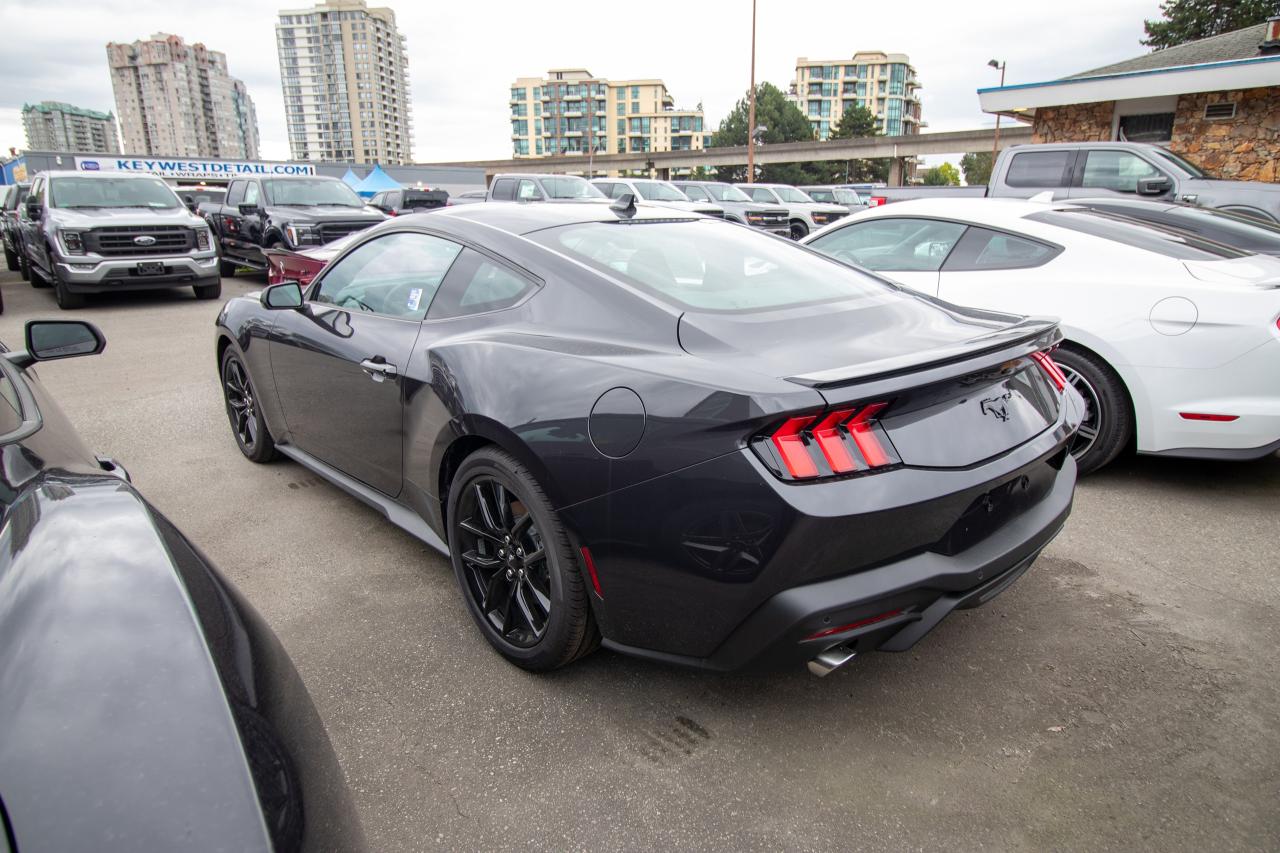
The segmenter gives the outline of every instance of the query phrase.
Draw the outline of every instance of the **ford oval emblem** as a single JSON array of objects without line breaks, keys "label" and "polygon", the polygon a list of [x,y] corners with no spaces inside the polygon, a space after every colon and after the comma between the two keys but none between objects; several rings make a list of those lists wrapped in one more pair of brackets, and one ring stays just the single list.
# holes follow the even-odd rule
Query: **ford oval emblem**
[{"label": "ford oval emblem", "polygon": [[96,171],[100,170],[100,165],[97,161],[91,160],[86,160],[81,162],[81,169],[87,171]]},{"label": "ford oval emblem", "polygon": [[133,241],[137,246],[149,246],[154,245],[157,241],[155,237],[150,235],[141,235],[134,238]]}]

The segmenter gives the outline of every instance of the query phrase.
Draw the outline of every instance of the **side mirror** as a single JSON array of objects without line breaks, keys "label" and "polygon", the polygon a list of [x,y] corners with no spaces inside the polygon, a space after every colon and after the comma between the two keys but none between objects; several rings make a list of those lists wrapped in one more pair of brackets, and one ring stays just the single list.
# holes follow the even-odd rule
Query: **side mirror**
[{"label": "side mirror", "polygon": [[238,204],[238,212],[243,216],[248,216],[257,214],[261,211],[257,204],[250,203],[246,204]]},{"label": "side mirror", "polygon": [[26,213],[27,217],[33,220],[37,219],[41,216],[42,206],[38,198],[34,197],[29,197],[26,202]]},{"label": "side mirror", "polygon": [[1137,194],[1142,195],[1159,195],[1169,191],[1172,187],[1172,181],[1167,177],[1163,176],[1155,177],[1142,178],[1138,180],[1136,188]]},{"label": "side mirror", "polygon": [[27,322],[24,333],[26,354],[32,362],[53,360],[98,354],[104,350],[106,345],[105,337],[97,327],[85,321],[59,321],[36,320]]},{"label": "side mirror", "polygon": [[264,307],[270,310],[279,310],[296,309],[302,306],[303,298],[301,285],[296,281],[291,280],[272,285],[263,290],[261,296],[261,302]]},{"label": "side mirror", "polygon": [[197,212],[197,204],[194,198],[189,196],[184,198],[184,205],[190,212],[195,213]]}]

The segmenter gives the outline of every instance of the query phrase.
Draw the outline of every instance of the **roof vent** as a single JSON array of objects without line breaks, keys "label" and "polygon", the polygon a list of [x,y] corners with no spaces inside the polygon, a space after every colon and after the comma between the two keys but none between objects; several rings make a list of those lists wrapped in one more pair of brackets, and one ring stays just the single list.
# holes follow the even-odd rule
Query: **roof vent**
[{"label": "roof vent", "polygon": [[1224,102],[1222,103],[1207,104],[1204,111],[1204,119],[1209,120],[1213,120],[1234,119],[1236,112],[1236,102]]}]

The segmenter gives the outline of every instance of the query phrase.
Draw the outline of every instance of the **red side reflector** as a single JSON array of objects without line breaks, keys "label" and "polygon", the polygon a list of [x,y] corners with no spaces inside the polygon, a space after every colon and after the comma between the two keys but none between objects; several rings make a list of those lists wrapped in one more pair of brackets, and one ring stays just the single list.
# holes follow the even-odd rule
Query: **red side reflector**
[{"label": "red side reflector", "polygon": [[1187,420],[1200,421],[1223,422],[1229,422],[1237,420],[1240,417],[1235,415],[1181,412],[1180,417]]},{"label": "red side reflector", "polygon": [[815,419],[811,416],[791,417],[771,436],[771,440],[792,477],[799,479],[816,477],[818,473],[817,466],[809,454],[800,432]]},{"label": "red side reflector", "polygon": [[886,408],[888,404],[882,402],[868,405],[859,411],[847,424],[848,431],[868,464],[872,468],[889,464],[891,460],[883,448],[871,422],[879,412]]},{"label": "red side reflector", "polygon": [[1053,360],[1048,352],[1041,351],[1032,353],[1031,356],[1051,379],[1059,391],[1063,390],[1067,382],[1066,376],[1058,365]]},{"label": "red side reflector", "polygon": [[580,550],[585,562],[592,585],[597,596],[602,599],[603,596],[594,561],[590,552],[586,546],[582,546]]},{"label": "red side reflector", "polygon": [[805,638],[807,640],[817,639],[851,630],[890,619],[902,614],[902,610],[898,609],[865,619],[816,632]]},{"label": "red side reflector", "polygon": [[846,473],[856,470],[857,464],[843,443],[840,432],[840,425],[852,415],[854,410],[846,409],[831,412],[812,430],[813,436],[834,473]]}]

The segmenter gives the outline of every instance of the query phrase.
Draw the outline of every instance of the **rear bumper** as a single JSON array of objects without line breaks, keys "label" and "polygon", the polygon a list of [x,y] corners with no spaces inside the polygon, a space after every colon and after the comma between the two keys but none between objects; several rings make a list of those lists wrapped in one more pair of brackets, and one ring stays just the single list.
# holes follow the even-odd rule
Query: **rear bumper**
[{"label": "rear bumper", "polygon": [[[118,290],[133,290],[163,287],[208,285],[219,281],[218,259],[215,253],[205,252],[198,256],[180,256],[101,260],[96,260],[95,256],[67,261],[59,257],[57,263],[59,276],[69,291],[76,293],[94,293]],[[138,263],[162,263],[165,270],[164,274],[138,275]]]}]

